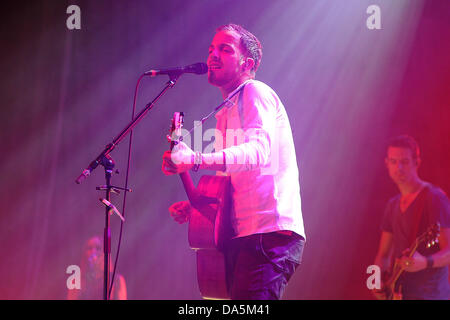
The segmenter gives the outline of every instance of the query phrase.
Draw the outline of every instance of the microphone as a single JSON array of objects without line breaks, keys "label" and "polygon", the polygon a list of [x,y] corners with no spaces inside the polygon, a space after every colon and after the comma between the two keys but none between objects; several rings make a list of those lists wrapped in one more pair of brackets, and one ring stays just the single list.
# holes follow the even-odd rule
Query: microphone
[{"label": "microphone", "polygon": [[153,77],[160,75],[166,74],[170,76],[180,76],[180,75],[185,73],[204,74],[208,71],[208,66],[204,63],[196,63],[183,67],[179,67],[166,69],[156,70],[150,70],[144,73],[144,75],[147,75]]}]

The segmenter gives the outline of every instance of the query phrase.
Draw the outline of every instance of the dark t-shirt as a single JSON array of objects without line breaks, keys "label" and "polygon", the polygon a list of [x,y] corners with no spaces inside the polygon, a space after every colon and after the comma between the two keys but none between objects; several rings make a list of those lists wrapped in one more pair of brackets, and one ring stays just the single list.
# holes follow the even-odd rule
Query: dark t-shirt
[{"label": "dark t-shirt", "polygon": [[[450,228],[450,203],[444,192],[438,187],[428,184],[418,195],[405,212],[400,212],[400,194],[389,200],[385,212],[381,227],[382,231],[393,233],[394,249],[394,257],[398,258],[405,249],[409,248],[416,238],[426,232],[429,227],[437,223],[443,228]],[[450,288],[448,280],[448,266],[440,268],[434,268],[422,270],[418,272],[404,272],[397,283],[402,286],[403,299],[448,299],[450,296]],[[417,250],[421,255],[428,256],[440,250],[438,244],[429,248],[426,247],[426,243],[422,243]],[[421,217],[417,228],[417,217]],[[416,229],[417,233],[412,235]]]}]

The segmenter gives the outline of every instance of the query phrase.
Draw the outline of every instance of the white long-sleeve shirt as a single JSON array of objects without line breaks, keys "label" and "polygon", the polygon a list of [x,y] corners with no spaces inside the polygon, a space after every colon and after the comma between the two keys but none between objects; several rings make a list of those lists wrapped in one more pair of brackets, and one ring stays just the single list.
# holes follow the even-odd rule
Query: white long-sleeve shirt
[{"label": "white long-sleeve shirt", "polygon": [[226,170],[224,174],[231,176],[233,207],[232,223],[237,237],[247,236],[253,234],[285,230],[293,231],[306,239],[303,222],[301,207],[299,177],[294,144],[289,120],[282,102],[274,91],[264,83],[254,80],[250,80],[245,83],[244,88],[236,95],[216,115],[217,123],[216,130],[215,150],[225,152]]}]

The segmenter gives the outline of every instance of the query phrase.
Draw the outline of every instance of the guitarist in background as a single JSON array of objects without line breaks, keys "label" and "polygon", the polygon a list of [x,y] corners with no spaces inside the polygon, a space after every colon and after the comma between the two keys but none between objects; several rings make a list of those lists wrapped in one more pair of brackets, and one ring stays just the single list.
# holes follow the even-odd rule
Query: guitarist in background
[{"label": "guitarist in background", "polygon": [[[379,266],[384,274],[390,272],[393,262],[393,258],[404,271],[396,283],[402,299],[432,299],[447,300],[450,296],[450,290],[448,280],[448,266],[450,262],[450,203],[447,197],[441,189],[420,179],[418,175],[418,168],[421,162],[419,147],[413,138],[403,135],[392,139],[388,145],[385,162],[390,176],[399,189],[400,194],[392,198],[387,204],[381,228],[382,232],[375,264]],[[426,231],[428,227],[436,223],[440,223],[439,245],[429,248],[421,245],[413,255],[409,258],[407,250],[418,236]],[[386,299],[384,288],[373,292],[378,299]]]},{"label": "guitarist in background", "polygon": [[[267,85],[254,79],[262,57],[262,48],[258,38],[240,26],[231,24],[218,28],[209,48],[208,63],[208,82],[219,88],[224,99],[239,91],[216,115],[217,120],[215,146],[215,153],[205,153],[195,152],[181,141],[172,152],[168,151],[163,155],[162,171],[167,175],[176,174],[190,170],[213,170],[220,174],[230,176],[232,205],[231,221],[235,235],[228,243],[225,254],[229,259],[227,271],[231,280],[229,288],[231,299],[263,300],[268,299],[280,299],[288,281],[300,263],[305,239],[301,207],[298,167],[290,124],[284,106],[274,91]],[[189,218],[190,206],[189,202],[177,202],[169,209],[177,222],[186,222]]]}]

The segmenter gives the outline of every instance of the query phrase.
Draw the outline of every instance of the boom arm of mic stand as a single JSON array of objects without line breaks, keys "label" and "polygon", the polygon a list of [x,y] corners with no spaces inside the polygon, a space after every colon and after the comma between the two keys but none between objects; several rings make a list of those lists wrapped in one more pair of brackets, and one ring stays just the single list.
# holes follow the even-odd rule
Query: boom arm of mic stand
[{"label": "boom arm of mic stand", "polygon": [[152,102],[148,103],[144,109],[113,139],[112,143],[108,144],[105,148],[96,159],[92,161],[89,165],[78,177],[75,181],[78,185],[85,180],[98,165],[102,163],[102,159],[114,150],[115,148],[125,137],[142,119],[155,104],[165,93],[168,89],[173,87],[178,79],[179,75],[171,76],[169,81],[168,81],[163,89],[156,97]]}]

